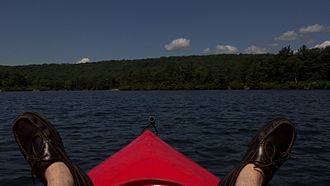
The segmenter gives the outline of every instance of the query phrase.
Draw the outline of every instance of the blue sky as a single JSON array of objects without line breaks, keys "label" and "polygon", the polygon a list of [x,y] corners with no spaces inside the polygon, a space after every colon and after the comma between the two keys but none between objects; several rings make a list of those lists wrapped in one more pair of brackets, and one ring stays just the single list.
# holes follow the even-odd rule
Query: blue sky
[{"label": "blue sky", "polygon": [[227,53],[275,53],[284,46],[290,45],[294,50],[305,44],[309,47],[322,46],[330,44],[330,0],[227,0],[205,0],[201,1],[183,0],[168,0],[164,1],[150,0],[91,1],[77,0],[66,1],[34,0],[25,1],[11,0],[2,0],[0,4],[0,65],[17,65],[51,63],[75,63],[80,60],[87,61],[152,58],[166,56],[197,55]]}]

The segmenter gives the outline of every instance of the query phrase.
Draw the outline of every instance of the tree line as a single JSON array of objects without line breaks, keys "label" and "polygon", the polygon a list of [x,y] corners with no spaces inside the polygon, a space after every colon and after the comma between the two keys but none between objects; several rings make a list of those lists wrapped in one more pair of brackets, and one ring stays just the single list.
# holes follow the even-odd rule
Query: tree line
[{"label": "tree line", "polygon": [[37,90],[109,90],[113,89],[128,90],[169,90],[192,89],[330,89],[330,47],[309,49],[304,45],[295,52],[288,46],[283,48],[276,54],[242,54],[234,55],[230,54],[212,55],[169,57],[154,58],[150,59],[128,60],[114,60],[83,64],[49,64],[17,66],[0,66],[0,91],[6,91]]}]

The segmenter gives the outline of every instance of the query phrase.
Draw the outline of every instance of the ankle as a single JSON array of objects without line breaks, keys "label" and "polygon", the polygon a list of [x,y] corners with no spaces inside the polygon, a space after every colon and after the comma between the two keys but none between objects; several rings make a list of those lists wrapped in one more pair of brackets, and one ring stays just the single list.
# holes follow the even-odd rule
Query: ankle
[{"label": "ankle", "polygon": [[241,186],[258,185],[262,185],[263,179],[263,173],[261,169],[260,168],[256,168],[254,164],[247,164],[241,171],[236,181],[236,186]]},{"label": "ankle", "polygon": [[54,162],[47,168],[44,174],[45,178],[47,181],[47,185],[63,185],[67,186],[74,185],[74,182],[73,177],[68,167],[62,162]]}]

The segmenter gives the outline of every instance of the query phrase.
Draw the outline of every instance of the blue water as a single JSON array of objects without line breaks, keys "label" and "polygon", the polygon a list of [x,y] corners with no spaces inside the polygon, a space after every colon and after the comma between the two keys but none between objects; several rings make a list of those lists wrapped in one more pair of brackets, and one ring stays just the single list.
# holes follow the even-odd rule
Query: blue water
[{"label": "blue water", "polygon": [[245,152],[248,142],[262,124],[275,117],[284,116],[290,118],[296,125],[298,134],[296,143],[293,150],[293,157],[286,162],[273,178],[271,185],[327,185],[330,181],[330,91],[317,90],[309,91],[300,90],[294,91],[229,91],[104,91],[36,92],[16,92],[0,93],[0,185],[28,185],[32,183],[29,166],[21,155],[12,135],[11,130],[12,123],[19,114],[25,111],[32,111],[39,112],[50,120],[54,124],[61,134],[68,153],[72,160],[79,165],[83,170],[88,171],[107,157],[113,154],[138,136],[142,127],[146,124],[150,115],[156,116],[160,137],[172,146],[219,177],[223,177],[229,170],[239,163]]}]

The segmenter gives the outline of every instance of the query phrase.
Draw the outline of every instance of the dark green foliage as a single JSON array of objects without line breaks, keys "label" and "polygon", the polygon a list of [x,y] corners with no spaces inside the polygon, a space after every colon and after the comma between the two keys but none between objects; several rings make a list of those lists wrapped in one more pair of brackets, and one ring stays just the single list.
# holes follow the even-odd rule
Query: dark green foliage
[{"label": "dark green foliage", "polygon": [[330,88],[330,47],[323,49],[309,49],[304,45],[294,54],[289,45],[280,50],[278,54],[268,54],[254,55],[253,54],[227,55],[190,56],[180,57],[164,57],[153,59],[106,61],[96,63],[82,64],[50,64],[38,65],[16,66],[12,67],[6,66],[0,66],[0,87],[1,91],[23,90],[106,90],[114,89],[129,90],[166,90],[189,89],[319,89]]},{"label": "dark green foliage", "polygon": [[290,46],[288,46],[283,48],[279,51],[278,56],[280,59],[286,59],[291,56],[293,55],[293,49],[292,51]]}]

